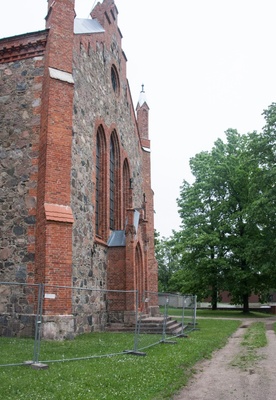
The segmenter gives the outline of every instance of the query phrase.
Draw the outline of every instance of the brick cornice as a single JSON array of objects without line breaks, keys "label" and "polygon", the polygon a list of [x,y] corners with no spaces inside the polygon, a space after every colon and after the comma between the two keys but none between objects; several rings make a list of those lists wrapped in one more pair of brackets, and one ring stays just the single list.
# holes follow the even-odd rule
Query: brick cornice
[{"label": "brick cornice", "polygon": [[40,56],[44,54],[47,41],[48,32],[48,28],[47,30],[39,31],[11,37],[2,39],[0,41],[0,64],[16,61],[24,59],[29,58]]}]

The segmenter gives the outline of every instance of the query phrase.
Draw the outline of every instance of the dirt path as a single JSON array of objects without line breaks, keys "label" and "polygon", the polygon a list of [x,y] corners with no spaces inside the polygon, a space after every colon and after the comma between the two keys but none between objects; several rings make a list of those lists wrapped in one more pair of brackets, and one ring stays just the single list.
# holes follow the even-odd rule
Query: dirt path
[{"label": "dirt path", "polygon": [[196,374],[192,377],[190,382],[180,393],[172,399],[177,400],[276,400],[276,378],[275,374],[276,358],[276,336],[272,328],[272,323],[275,322],[275,318],[267,318],[264,322],[266,323],[268,344],[266,347],[258,350],[259,359],[250,365],[241,368],[238,357],[242,354],[243,348],[240,344],[247,328],[254,321],[244,320],[241,326],[231,337],[225,347],[214,353],[212,359],[203,361],[196,366]]}]

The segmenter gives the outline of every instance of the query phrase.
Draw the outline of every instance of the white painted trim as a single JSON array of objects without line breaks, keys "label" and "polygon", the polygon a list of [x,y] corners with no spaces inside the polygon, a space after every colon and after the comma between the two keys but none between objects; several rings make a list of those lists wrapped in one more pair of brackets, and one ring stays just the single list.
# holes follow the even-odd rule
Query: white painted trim
[{"label": "white painted trim", "polygon": [[53,68],[49,67],[49,74],[51,78],[59,80],[66,82],[71,83],[73,84],[74,82],[72,74],[66,72]]}]

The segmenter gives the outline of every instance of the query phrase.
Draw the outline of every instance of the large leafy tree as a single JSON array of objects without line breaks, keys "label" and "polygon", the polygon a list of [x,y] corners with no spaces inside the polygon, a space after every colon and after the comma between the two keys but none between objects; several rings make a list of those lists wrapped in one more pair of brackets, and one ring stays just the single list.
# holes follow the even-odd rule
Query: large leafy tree
[{"label": "large leafy tree", "polygon": [[227,143],[217,142],[212,152],[215,162],[217,173],[223,178],[221,183],[223,187],[225,195],[225,204],[223,216],[227,227],[223,240],[223,244],[225,249],[225,259],[227,263],[224,273],[224,282],[232,297],[233,302],[243,304],[243,308],[245,312],[249,311],[249,298],[252,292],[258,293],[258,282],[260,279],[259,270],[259,266],[249,260],[248,253],[251,241],[257,233],[256,226],[252,221],[250,217],[250,206],[254,198],[255,191],[252,185],[252,175],[256,169],[257,161],[253,158],[250,149],[251,135],[239,135],[236,131],[230,130],[226,132]]},{"label": "large leafy tree", "polygon": [[192,172],[195,177],[195,182],[191,185],[184,181],[178,201],[179,210],[182,221],[181,231],[175,234],[175,250],[181,257],[181,270],[175,274],[171,280],[171,284],[181,291],[189,289],[201,297],[211,296],[213,309],[215,309],[219,294],[222,290],[228,290],[234,303],[241,303],[245,312],[249,311],[249,297],[253,292],[264,298],[271,287],[275,286],[274,270],[275,266],[275,158],[276,107],[273,103],[265,113],[266,125],[262,134],[253,133],[241,136],[236,130],[227,130],[225,143],[220,139],[216,141],[211,151],[197,154],[190,162]]},{"label": "large leafy tree", "polygon": [[196,293],[199,299],[205,298],[210,296],[212,300],[212,308],[216,310],[219,293],[223,288],[223,278],[222,273],[225,262],[223,257],[225,250],[223,246],[222,238],[226,231],[225,222],[222,217],[224,204],[223,202],[225,194],[221,186],[221,181],[214,172],[214,161],[212,155],[207,152],[202,152],[195,156],[190,162],[192,172],[195,177],[195,183],[191,185],[184,181],[178,201],[179,210],[182,222],[181,231],[176,234],[176,244],[175,251],[181,254],[181,260],[182,270],[170,281],[182,292],[189,292]]},{"label": "large leafy tree", "polygon": [[275,287],[276,248],[276,152],[276,105],[274,102],[264,113],[266,124],[261,135],[255,133],[251,135],[250,149],[252,158],[255,160],[255,168],[251,175],[251,186],[252,190],[249,211],[249,216],[252,226],[255,230],[255,234],[252,238],[248,247],[248,258],[252,264],[257,264],[260,268],[259,274],[263,279],[258,279],[259,283],[258,286],[262,288],[261,296],[266,300],[266,296],[265,288],[270,287]]}]

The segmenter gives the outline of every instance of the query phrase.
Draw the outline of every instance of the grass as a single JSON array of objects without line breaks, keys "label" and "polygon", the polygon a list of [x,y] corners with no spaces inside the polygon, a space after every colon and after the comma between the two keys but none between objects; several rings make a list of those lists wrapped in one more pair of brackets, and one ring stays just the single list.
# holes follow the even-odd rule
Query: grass
[{"label": "grass", "polygon": [[[270,314],[255,311],[251,311],[248,313],[243,313],[242,311],[238,310],[228,309],[230,310],[216,310],[214,311],[210,309],[197,309],[196,313],[197,317],[216,318],[227,318],[231,319],[236,318],[240,319],[241,318],[267,318]],[[182,315],[182,309],[174,308],[170,308],[169,307],[168,312],[169,315],[180,316]],[[184,316],[192,316],[193,314],[193,310],[189,309],[187,309]],[[163,310],[164,312],[164,307]]]},{"label": "grass", "polygon": [[243,349],[239,355],[233,361],[232,365],[237,366],[242,369],[247,369],[253,366],[256,361],[262,358],[258,353],[258,349],[267,345],[266,330],[265,324],[261,322],[255,322],[248,327],[246,332],[241,343]]},{"label": "grass", "polygon": [[[178,338],[175,345],[167,344],[161,344],[147,349],[145,357],[123,354],[119,354],[111,357],[97,358],[76,361],[49,363],[48,370],[35,370],[26,366],[20,366],[0,367],[0,374],[1,400],[21,399],[36,400],[63,400],[67,399],[120,400],[151,400],[168,399],[187,383],[196,362],[202,359],[211,357],[213,351],[224,346],[229,336],[238,328],[240,321],[228,320],[204,319],[199,322],[199,329],[190,333],[188,338]],[[117,353],[133,347],[133,334],[99,333],[93,333],[80,336],[74,340],[61,342],[43,341],[41,345],[41,354],[44,360],[63,359],[77,356],[79,357],[103,353],[107,350],[111,353]],[[0,338],[0,344],[1,364],[21,361],[32,358],[33,341],[29,339]]]},{"label": "grass", "polygon": [[266,330],[265,324],[261,322],[256,322],[249,326],[249,327],[246,333],[243,338],[242,345],[250,349],[255,349],[266,346],[267,345]]}]

